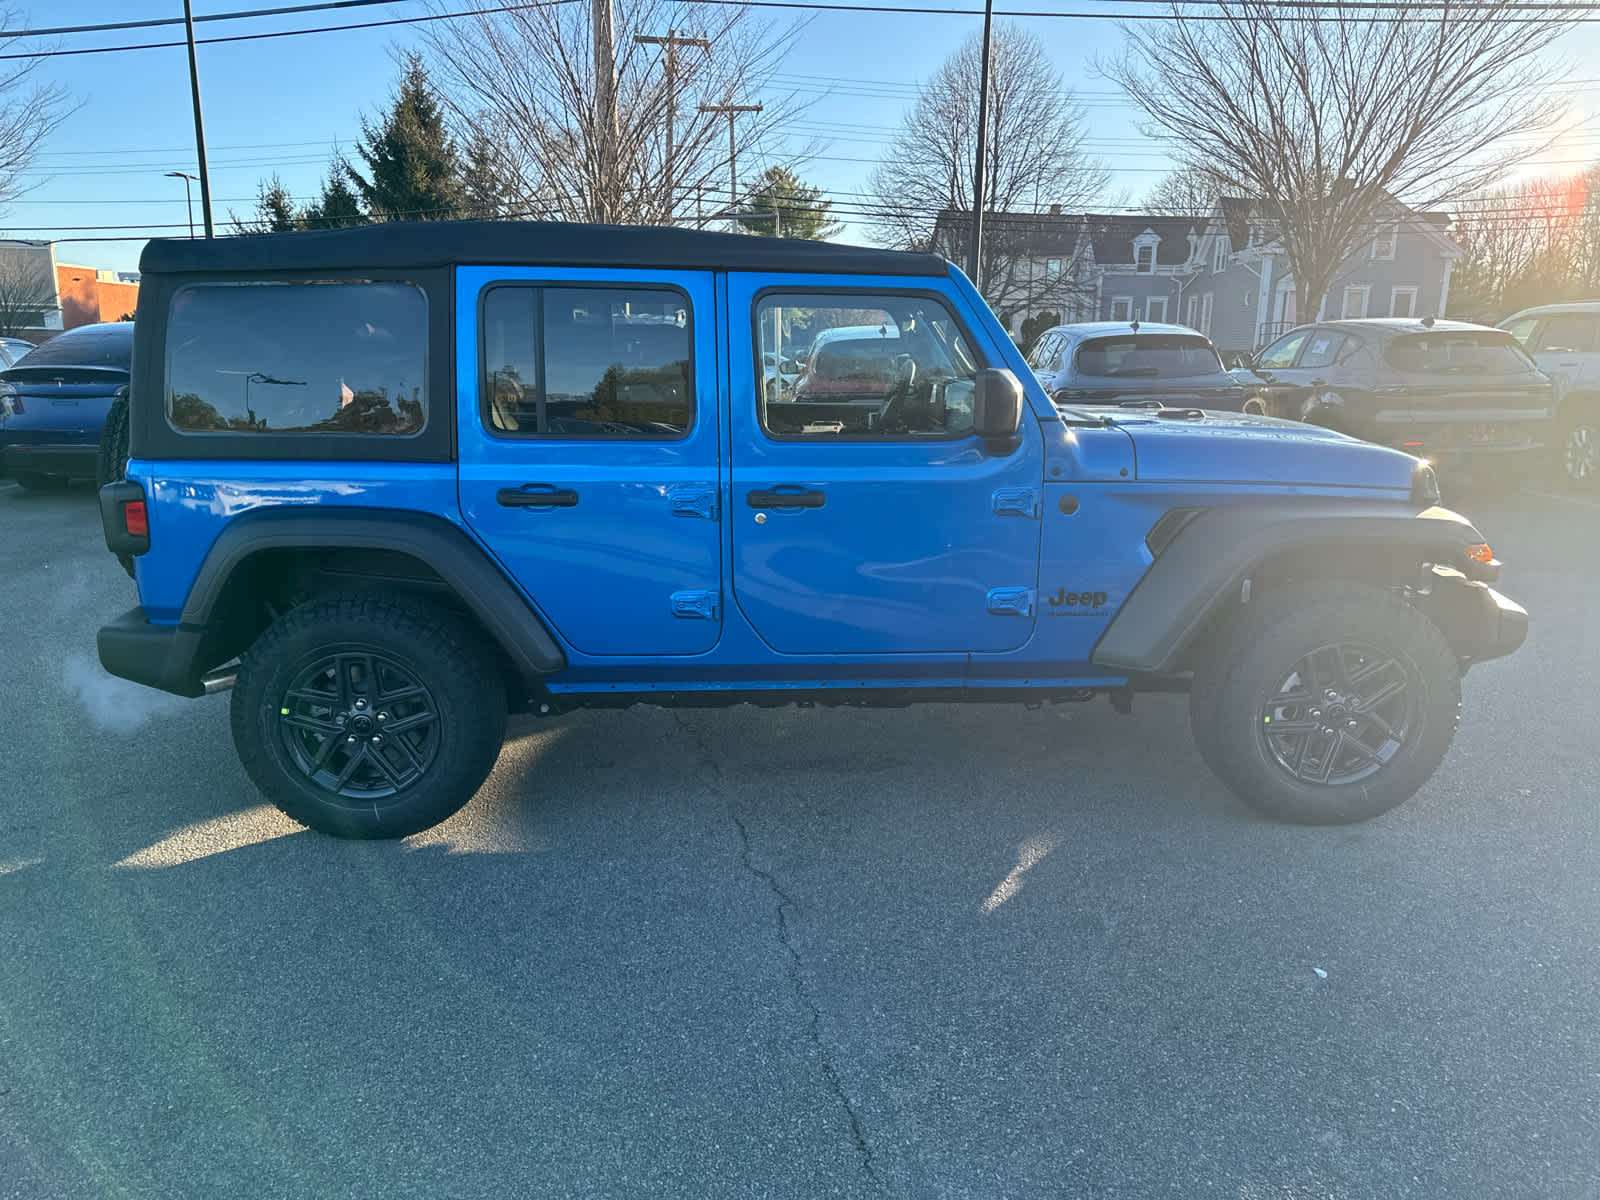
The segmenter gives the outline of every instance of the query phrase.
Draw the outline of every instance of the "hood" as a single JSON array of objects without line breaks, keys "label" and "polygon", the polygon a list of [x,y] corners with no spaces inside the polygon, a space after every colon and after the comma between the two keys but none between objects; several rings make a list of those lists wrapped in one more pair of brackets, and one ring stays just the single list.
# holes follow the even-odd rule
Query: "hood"
[{"label": "hood", "polygon": [[1087,418],[1106,416],[1134,442],[1137,478],[1141,480],[1292,485],[1374,487],[1408,490],[1417,459],[1399,451],[1363,442],[1328,429],[1284,420],[1237,413],[1205,412],[1198,416],[1160,416],[1155,413],[1123,410],[1112,416],[1101,410],[1082,410]]}]

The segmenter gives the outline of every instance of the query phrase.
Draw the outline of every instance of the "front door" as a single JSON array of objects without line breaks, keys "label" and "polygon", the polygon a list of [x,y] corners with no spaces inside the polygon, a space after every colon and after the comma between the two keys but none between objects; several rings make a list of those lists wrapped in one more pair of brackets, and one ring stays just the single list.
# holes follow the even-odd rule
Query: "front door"
[{"label": "front door", "polygon": [[701,272],[561,271],[473,267],[457,272],[459,491],[463,517],[523,587],[561,638],[587,655],[694,654],[710,649],[719,639],[723,605],[719,545],[717,340],[711,274]]},{"label": "front door", "polygon": [[[974,336],[958,297],[795,276],[765,277],[735,274],[729,280],[731,487],[728,502],[734,595],[743,615],[769,647],[790,654],[993,652],[1019,647],[1033,634],[1040,534],[1043,439],[1031,415],[1025,413],[1019,445],[993,448],[972,433],[973,376],[994,349]],[[763,349],[804,366],[793,382],[771,378],[763,368]]]}]

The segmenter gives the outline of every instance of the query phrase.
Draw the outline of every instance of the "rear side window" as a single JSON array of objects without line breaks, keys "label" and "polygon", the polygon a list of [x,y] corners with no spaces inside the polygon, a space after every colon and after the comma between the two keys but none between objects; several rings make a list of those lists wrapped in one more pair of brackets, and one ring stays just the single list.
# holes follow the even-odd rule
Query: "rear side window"
[{"label": "rear side window", "polygon": [[1144,334],[1090,339],[1080,345],[1074,359],[1076,370],[1084,376],[1112,378],[1178,378],[1221,373],[1222,367],[1218,355],[1208,340],[1198,335],[1166,334]]},{"label": "rear side window", "polygon": [[167,331],[166,410],[168,421],[182,433],[222,433],[411,435],[421,431],[426,420],[426,300],[420,289],[408,283],[352,282],[199,284],[183,286],[173,294]]},{"label": "rear side window", "polygon": [[686,435],[694,420],[688,295],[674,289],[501,286],[486,291],[481,309],[482,415],[486,427],[496,435],[514,437],[673,439]]},{"label": "rear side window", "polygon": [[1458,374],[1509,375],[1522,373],[1533,369],[1532,361],[1510,334],[1502,331],[1468,331],[1449,331],[1403,336],[1391,343],[1385,355],[1390,365],[1401,371],[1422,374]]},{"label": "rear side window", "polygon": [[1299,361],[1299,366],[1305,368],[1323,367],[1331,365],[1339,358],[1345,339],[1339,334],[1324,330],[1318,330],[1311,335]]}]

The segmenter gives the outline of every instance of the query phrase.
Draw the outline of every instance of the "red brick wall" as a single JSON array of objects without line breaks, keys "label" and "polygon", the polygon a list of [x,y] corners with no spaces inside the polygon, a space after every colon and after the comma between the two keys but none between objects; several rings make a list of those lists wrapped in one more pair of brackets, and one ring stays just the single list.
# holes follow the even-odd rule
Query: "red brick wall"
[{"label": "red brick wall", "polygon": [[94,268],[57,264],[57,280],[62,308],[63,328],[68,329],[86,324],[117,320],[126,313],[133,312],[137,302],[138,284],[98,281]]}]

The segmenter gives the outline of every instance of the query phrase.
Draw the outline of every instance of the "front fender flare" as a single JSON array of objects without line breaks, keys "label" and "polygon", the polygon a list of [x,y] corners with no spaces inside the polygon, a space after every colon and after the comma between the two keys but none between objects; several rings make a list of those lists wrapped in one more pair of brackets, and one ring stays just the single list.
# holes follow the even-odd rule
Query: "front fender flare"
[{"label": "front fender flare", "polygon": [[1207,509],[1188,522],[1165,546],[1104,631],[1091,654],[1091,661],[1100,666],[1134,672],[1170,672],[1221,604],[1237,593],[1256,565],[1282,551],[1326,548],[1331,552],[1364,549],[1405,552],[1418,564],[1435,563],[1474,574],[1481,566],[1466,556],[1466,549],[1485,540],[1465,518],[1439,507],[1420,511],[1409,501],[1362,501],[1333,498],[1280,496],[1249,504],[1233,504]]}]

